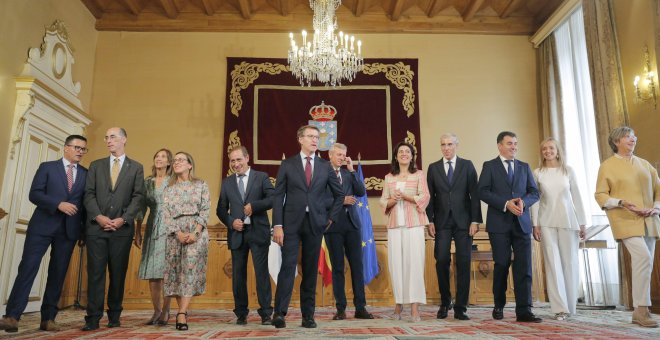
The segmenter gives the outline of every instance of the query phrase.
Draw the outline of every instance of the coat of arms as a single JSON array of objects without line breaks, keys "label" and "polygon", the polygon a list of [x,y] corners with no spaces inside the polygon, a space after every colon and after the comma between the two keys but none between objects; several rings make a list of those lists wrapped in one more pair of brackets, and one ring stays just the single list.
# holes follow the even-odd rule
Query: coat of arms
[{"label": "coat of arms", "polygon": [[332,120],[337,113],[336,108],[330,105],[326,105],[323,100],[320,105],[317,105],[310,108],[309,113],[313,120],[308,121],[309,125],[316,126],[320,132],[320,138],[318,148],[321,151],[328,151],[337,139],[337,121]]}]

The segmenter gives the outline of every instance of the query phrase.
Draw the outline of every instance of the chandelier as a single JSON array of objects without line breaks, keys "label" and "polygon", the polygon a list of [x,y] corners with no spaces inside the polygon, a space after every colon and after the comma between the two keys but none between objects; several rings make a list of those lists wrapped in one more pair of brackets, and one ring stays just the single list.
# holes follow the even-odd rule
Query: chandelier
[{"label": "chandelier", "polygon": [[361,40],[355,41],[355,37],[341,32],[336,36],[337,23],[335,12],[342,0],[309,0],[313,13],[313,26],[314,32],[310,40],[306,31],[302,29],[302,45],[297,46],[293,33],[289,34],[291,46],[288,52],[288,62],[291,72],[300,82],[303,87],[306,83],[309,87],[313,81],[317,81],[334,86],[341,85],[342,80],[352,81],[355,77],[356,73],[362,70],[363,60],[361,53]]}]

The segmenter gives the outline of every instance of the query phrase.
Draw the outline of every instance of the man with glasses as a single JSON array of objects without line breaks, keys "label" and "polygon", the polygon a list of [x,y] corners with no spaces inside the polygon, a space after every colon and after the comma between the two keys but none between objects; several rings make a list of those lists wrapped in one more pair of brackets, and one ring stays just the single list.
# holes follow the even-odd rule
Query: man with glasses
[{"label": "man with glasses", "polygon": [[[316,286],[319,255],[323,234],[338,217],[343,206],[344,194],[338,179],[329,162],[316,156],[319,140],[319,128],[307,124],[297,130],[297,139],[302,148],[299,153],[282,161],[278,174],[273,202],[273,241],[282,246],[282,263],[278,278],[275,296],[275,305],[272,323],[276,328],[286,327],[285,319],[293,290],[299,247],[302,242],[302,280],[300,286],[300,301],[302,316],[302,326],[306,328],[317,328],[314,318]],[[324,198],[327,190],[331,191],[333,198],[332,204]]]},{"label": "man with glasses", "polygon": [[125,156],[125,146],[128,133],[122,128],[114,127],[107,130],[104,140],[111,156],[91,162],[86,182],[84,203],[87,212],[86,231],[88,287],[88,301],[86,321],[83,331],[91,331],[99,328],[99,321],[103,315],[105,291],[106,266],[108,269],[110,281],[108,291],[108,328],[119,327],[124,290],[125,279],[134,232],[134,220],[142,204],[144,197],[143,165]]},{"label": "man with glasses", "polygon": [[48,277],[41,307],[41,317],[40,330],[56,331],[60,328],[54,321],[58,311],[57,307],[63,286],[71,255],[76,242],[80,240],[82,247],[82,235],[85,212],[83,206],[83,199],[87,170],[79,164],[83,156],[87,152],[85,136],[71,135],[66,138],[61,159],[41,163],[35,174],[29,193],[29,199],[36,207],[28,225],[22,256],[17,275],[7,303],[6,314],[0,321],[0,328],[8,332],[17,332],[19,320],[27,305],[30,293],[44,254],[51,246],[50,261],[48,267]]}]

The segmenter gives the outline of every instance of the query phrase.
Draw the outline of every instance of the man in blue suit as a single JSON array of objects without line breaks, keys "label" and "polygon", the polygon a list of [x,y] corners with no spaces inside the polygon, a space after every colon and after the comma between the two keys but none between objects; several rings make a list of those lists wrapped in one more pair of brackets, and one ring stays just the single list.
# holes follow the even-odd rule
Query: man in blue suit
[{"label": "man in blue suit", "polygon": [[29,200],[37,206],[29,222],[22,257],[13,287],[7,303],[6,314],[0,321],[0,328],[8,332],[17,332],[19,320],[27,305],[30,292],[39,269],[42,258],[49,246],[51,250],[46,287],[41,308],[41,319],[40,330],[55,331],[60,329],[54,321],[58,311],[58,304],[72,252],[77,240],[83,240],[82,235],[85,212],[82,204],[87,170],[78,164],[87,150],[85,137],[78,135],[70,135],[65,141],[63,150],[64,154],[62,159],[42,163],[35,174],[29,194]]},{"label": "man in blue suit", "polygon": [[[300,286],[300,301],[302,316],[302,326],[306,328],[317,328],[314,318],[318,260],[324,231],[338,218],[343,205],[344,194],[338,179],[329,162],[316,156],[320,135],[319,128],[307,124],[298,129],[297,138],[301,148],[300,152],[282,161],[278,173],[272,207],[273,241],[281,246],[282,256],[282,263],[276,287],[274,312],[272,323],[277,329],[286,327],[285,320],[293,289],[299,249],[302,244],[302,280]],[[332,193],[333,201],[329,208],[324,198],[327,189]]]},{"label": "man in blue suit", "polygon": [[511,258],[512,249],[514,254],[513,267],[514,290],[516,303],[516,316],[518,322],[542,322],[531,311],[532,304],[531,291],[532,278],[531,263],[531,239],[532,227],[529,209],[539,198],[539,193],[530,168],[528,164],[514,158],[517,152],[517,138],[514,132],[504,131],[499,134],[497,138],[499,156],[494,159],[484,162],[478,186],[480,199],[488,205],[487,218],[487,228],[495,264],[493,282],[493,290],[495,306],[492,313],[494,319],[499,320],[503,318],[503,308],[506,303],[506,296],[508,272],[512,263]]},{"label": "man in blue suit", "polygon": [[[355,308],[355,319],[375,319],[366,309],[366,300],[363,275],[361,225],[356,205],[357,201],[356,196],[363,196],[367,193],[364,183],[360,181],[353,165],[351,158],[346,156],[347,148],[344,144],[335,143],[329,151],[329,159],[344,191],[343,208],[336,222],[325,231],[325,238],[332,267],[332,281],[337,311],[332,320],[342,320],[346,318],[345,310],[347,305],[345,290],[344,259],[345,254],[350,267],[353,292],[353,301]],[[347,169],[340,168],[346,163]]]}]

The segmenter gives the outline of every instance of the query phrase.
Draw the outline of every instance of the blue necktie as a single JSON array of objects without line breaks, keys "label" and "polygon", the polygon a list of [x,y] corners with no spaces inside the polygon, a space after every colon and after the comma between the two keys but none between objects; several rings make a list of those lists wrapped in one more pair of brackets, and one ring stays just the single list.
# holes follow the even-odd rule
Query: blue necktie
[{"label": "blue necktie", "polygon": [[448,161],[448,167],[447,176],[449,184],[453,183],[452,182],[453,176],[453,171],[452,162],[450,161]]},{"label": "blue necktie", "polygon": [[513,160],[504,160],[506,161],[508,165],[507,180],[509,184],[509,185],[513,185],[513,182],[514,176],[512,164]]},{"label": "blue necktie", "polygon": [[246,175],[238,175],[239,182],[238,183],[238,187],[240,195],[243,200],[245,199],[245,188],[244,179]]}]

